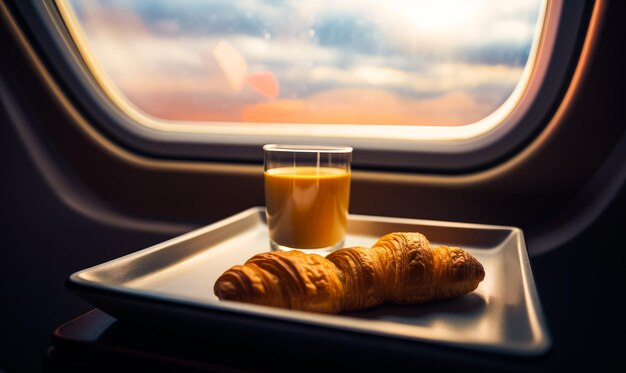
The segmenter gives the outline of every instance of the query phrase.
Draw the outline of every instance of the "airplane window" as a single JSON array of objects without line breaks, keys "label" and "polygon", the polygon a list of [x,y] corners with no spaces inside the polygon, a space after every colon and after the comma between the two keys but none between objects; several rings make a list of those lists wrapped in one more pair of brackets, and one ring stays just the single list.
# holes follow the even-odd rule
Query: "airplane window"
[{"label": "airplane window", "polygon": [[210,1],[188,0],[179,1],[55,0],[56,7],[79,54],[95,80],[120,112],[127,117],[130,137],[143,130],[161,132],[159,142],[169,136],[179,142],[258,145],[269,142],[312,142],[345,145],[388,153],[372,155],[370,164],[392,159],[397,164],[427,163],[436,158],[392,157],[389,152],[462,153],[492,144],[517,126],[523,111],[546,75],[542,57],[549,61],[555,33],[547,33],[547,25],[558,23],[561,1],[541,0],[500,1],[496,0],[368,0],[296,1],[282,0]]},{"label": "airplane window", "polygon": [[[533,48],[540,34],[545,1],[452,0],[290,1],[251,0],[247,1],[177,1],[59,0],[57,5],[82,55],[100,84],[114,101],[141,124],[172,131],[218,127],[226,130],[245,124],[282,133],[287,127],[296,132],[299,125],[309,129],[337,126],[336,136],[352,136],[355,131],[344,125],[356,125],[376,136],[403,136],[403,128],[428,127],[429,131],[415,131],[415,138],[462,137],[467,130],[452,131],[490,118],[490,124],[480,126],[472,135],[496,125],[502,119],[493,115],[508,101],[515,101],[524,88],[533,61]],[[449,127],[440,136],[433,127]]]}]

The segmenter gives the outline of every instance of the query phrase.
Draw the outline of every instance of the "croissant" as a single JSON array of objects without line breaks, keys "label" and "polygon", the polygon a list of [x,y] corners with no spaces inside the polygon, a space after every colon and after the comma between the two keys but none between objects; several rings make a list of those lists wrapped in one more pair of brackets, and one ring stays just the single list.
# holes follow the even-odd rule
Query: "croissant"
[{"label": "croissant", "polygon": [[306,254],[300,251],[268,252],[255,255],[242,265],[233,266],[219,277],[214,286],[214,293],[221,300],[230,300],[297,310],[325,313],[335,313],[364,309],[385,303],[406,304],[415,304],[459,296],[473,291],[484,278],[485,273],[482,264],[474,257],[460,248],[444,246],[432,247],[425,236],[416,232],[395,232],[381,237],[371,248],[363,247],[342,248],[324,257],[317,254]]}]

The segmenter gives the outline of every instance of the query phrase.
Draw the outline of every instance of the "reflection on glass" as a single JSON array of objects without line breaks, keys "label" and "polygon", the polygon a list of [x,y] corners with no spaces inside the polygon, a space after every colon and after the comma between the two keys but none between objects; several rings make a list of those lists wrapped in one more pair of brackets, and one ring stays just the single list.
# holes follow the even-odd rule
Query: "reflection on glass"
[{"label": "reflection on glass", "polygon": [[486,0],[289,1],[271,0],[174,1],[70,0],[69,4],[94,61],[122,95],[141,112],[158,119],[193,121],[344,124],[461,125],[475,122],[490,114],[507,99],[519,81],[531,48],[542,4],[541,0],[506,1]]}]

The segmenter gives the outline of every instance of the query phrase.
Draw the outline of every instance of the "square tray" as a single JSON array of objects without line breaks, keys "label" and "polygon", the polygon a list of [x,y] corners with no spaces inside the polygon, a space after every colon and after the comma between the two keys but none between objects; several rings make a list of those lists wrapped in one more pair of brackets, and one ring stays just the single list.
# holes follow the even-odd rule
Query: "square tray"
[{"label": "square tray", "polygon": [[350,215],[345,246],[371,246],[380,236],[392,232],[420,231],[435,245],[459,246],[467,250],[483,264],[486,273],[485,278],[474,292],[453,299],[412,306],[385,305],[362,311],[331,315],[312,313],[218,300],[213,291],[214,282],[224,271],[237,264],[242,264],[254,254],[270,250],[263,207],[254,207],[215,223],[129,255],[71,274],[66,284],[81,297],[120,320],[130,320],[187,333],[224,337],[241,335],[257,344],[266,335],[276,336],[272,343],[289,342],[296,338],[315,337],[319,342],[345,334],[360,338],[407,343],[423,343],[520,356],[536,356],[548,351],[551,343],[535,288],[522,230],[512,227],[359,215]]}]

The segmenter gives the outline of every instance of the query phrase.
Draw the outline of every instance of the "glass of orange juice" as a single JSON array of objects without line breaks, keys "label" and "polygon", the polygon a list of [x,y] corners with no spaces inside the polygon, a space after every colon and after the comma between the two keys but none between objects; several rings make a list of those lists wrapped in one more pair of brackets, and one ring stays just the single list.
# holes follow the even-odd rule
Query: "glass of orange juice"
[{"label": "glass of orange juice", "polygon": [[346,234],[350,189],[352,147],[267,144],[264,148],[264,170],[266,215],[269,232],[270,243],[273,250],[298,250],[318,253],[324,255],[343,246]]}]

